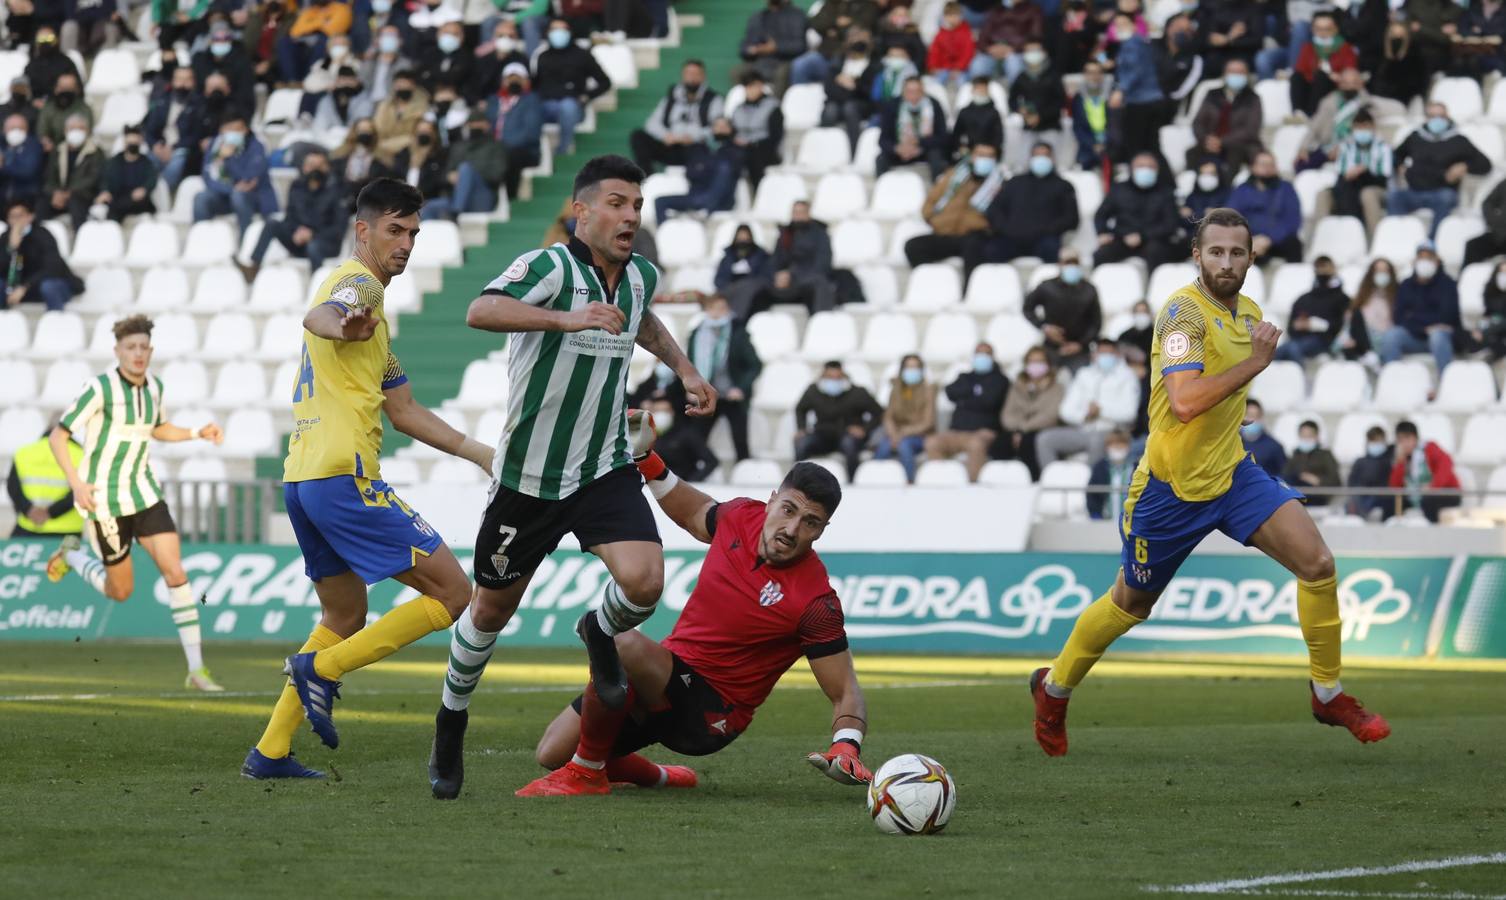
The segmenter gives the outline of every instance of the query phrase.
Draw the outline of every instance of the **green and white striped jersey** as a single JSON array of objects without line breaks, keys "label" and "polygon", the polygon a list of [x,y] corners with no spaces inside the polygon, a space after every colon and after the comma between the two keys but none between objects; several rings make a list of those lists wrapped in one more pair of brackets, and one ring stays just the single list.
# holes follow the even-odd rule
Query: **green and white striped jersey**
[{"label": "green and white striped jersey", "polygon": [[502,295],[542,308],[568,312],[595,302],[614,302],[625,314],[626,328],[616,337],[599,328],[577,333],[535,332],[511,334],[508,341],[509,392],[506,423],[495,456],[493,476],[501,485],[524,494],[550,500],[564,498],[612,471],[632,464],[626,430],[626,380],[636,338],[658,284],[659,273],[653,264],[635,253],[627,263],[614,297],[607,299],[603,273],[590,262],[589,250],[575,238],[569,245],[559,243],[522,255],[481,292]]},{"label": "green and white striped jersey", "polygon": [[148,464],[148,447],[153,429],[164,421],[162,406],[163,385],[159,378],[149,375],[144,386],[131,384],[116,368],[87,381],[77,398],[60,420],[60,425],[75,435],[82,429],[84,453],[80,474],[84,481],[95,486],[96,512],[85,514],[86,518],[117,518],[142,511],[162,501],[162,491]]}]

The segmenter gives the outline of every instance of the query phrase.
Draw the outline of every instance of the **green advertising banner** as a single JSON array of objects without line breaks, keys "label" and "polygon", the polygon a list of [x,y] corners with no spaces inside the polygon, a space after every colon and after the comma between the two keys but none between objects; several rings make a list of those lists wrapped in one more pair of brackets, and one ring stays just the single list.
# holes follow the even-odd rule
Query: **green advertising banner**
[{"label": "green advertising banner", "polygon": [[[849,635],[856,647],[910,652],[1052,653],[1061,645],[1078,614],[1113,582],[1118,558],[1107,554],[835,553],[823,556],[845,610]],[[1171,583],[1148,621],[1132,630],[1119,647],[1123,650],[1305,654],[1296,613],[1296,583],[1287,571],[1261,556],[1194,556]],[[120,605],[101,598],[73,575],[51,585],[43,572],[50,542],[0,542],[0,639],[161,638],[172,634],[165,587],[144,553],[133,553],[138,587],[133,599]],[[303,641],[320,610],[296,547],[197,545],[185,548],[184,567],[204,605],[201,617],[206,640]],[[1345,649],[1359,656],[1421,656],[1452,561],[1446,557],[1408,558],[1355,557],[1338,560]],[[562,550],[544,563],[504,637],[519,645],[574,645],[573,620],[598,600],[608,575],[596,557]],[[1470,560],[1475,582],[1495,584],[1479,603],[1458,602],[1445,644],[1467,655],[1506,655],[1506,640],[1491,622],[1506,622],[1500,607],[1506,560]],[[668,551],[662,607],[644,629],[655,638],[666,634],[696,585],[702,553]],[[413,591],[389,581],[371,588],[371,618],[414,596]],[[1460,581],[1460,597],[1473,597],[1470,577]]]},{"label": "green advertising banner", "polygon": [[1438,650],[1439,656],[1459,658],[1506,658],[1506,559],[1471,557],[1466,561],[1459,588],[1450,607],[1443,638]]}]

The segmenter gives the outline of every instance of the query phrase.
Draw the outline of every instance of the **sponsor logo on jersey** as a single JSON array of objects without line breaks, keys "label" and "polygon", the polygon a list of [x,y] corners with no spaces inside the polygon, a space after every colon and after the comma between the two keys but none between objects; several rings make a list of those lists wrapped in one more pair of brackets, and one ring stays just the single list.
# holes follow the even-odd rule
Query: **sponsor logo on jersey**
[{"label": "sponsor logo on jersey", "polygon": [[759,600],[760,607],[770,607],[780,602],[784,597],[781,587],[775,582],[771,580],[763,587],[760,593]]}]

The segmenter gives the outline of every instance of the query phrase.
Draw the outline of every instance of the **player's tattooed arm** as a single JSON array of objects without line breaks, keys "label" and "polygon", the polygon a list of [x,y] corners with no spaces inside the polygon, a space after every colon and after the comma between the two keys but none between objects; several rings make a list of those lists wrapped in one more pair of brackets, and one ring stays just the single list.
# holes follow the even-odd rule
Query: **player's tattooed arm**
[{"label": "player's tattooed arm", "polygon": [[493,448],[461,433],[413,398],[411,385],[406,381],[385,390],[383,408],[396,430],[445,453],[471,461],[488,473],[492,470]]},{"label": "player's tattooed arm", "polygon": [[651,311],[646,311],[640,325],[636,342],[668,366],[680,379],[687,395],[686,414],[694,416],[707,416],[714,413],[717,400],[717,392],[696,369],[661,320]]}]

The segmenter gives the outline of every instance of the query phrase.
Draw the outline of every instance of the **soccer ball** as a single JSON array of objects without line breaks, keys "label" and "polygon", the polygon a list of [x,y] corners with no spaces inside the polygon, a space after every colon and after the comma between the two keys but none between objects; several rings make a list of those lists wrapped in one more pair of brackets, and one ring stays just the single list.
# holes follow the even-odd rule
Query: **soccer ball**
[{"label": "soccer ball", "polygon": [[956,798],[956,789],[952,778],[942,765],[932,758],[918,754],[905,754],[886,761],[874,775],[867,792],[867,806],[875,826],[882,832],[902,835],[935,834],[945,827],[954,809]]}]

